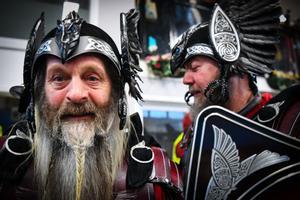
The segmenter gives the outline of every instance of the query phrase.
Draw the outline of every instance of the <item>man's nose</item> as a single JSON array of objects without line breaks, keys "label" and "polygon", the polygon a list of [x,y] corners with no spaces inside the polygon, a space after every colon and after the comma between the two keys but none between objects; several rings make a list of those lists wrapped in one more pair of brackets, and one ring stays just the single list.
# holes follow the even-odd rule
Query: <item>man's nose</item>
[{"label": "man's nose", "polygon": [[192,85],[193,83],[193,75],[191,71],[187,70],[186,70],[183,77],[183,83],[186,85]]},{"label": "man's nose", "polygon": [[83,103],[87,101],[88,99],[88,90],[85,85],[83,81],[79,78],[72,78],[67,95],[67,100],[73,103]]}]

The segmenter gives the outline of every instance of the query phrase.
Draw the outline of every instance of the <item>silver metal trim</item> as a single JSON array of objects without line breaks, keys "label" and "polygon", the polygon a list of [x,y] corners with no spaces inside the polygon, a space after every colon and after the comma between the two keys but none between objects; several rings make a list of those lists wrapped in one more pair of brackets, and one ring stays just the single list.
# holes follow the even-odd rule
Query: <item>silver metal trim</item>
[{"label": "silver metal trim", "polygon": [[36,56],[38,56],[43,53],[46,52],[51,52],[51,48],[50,46],[52,41],[51,39],[46,41],[39,47],[39,48],[36,53]]},{"label": "silver metal trim", "polygon": [[280,109],[279,107],[284,104],[285,101],[280,101],[282,102],[279,102],[267,105],[264,107],[269,107],[274,109],[275,110],[275,114],[269,118],[265,120],[262,120],[259,115],[258,113],[257,120],[261,123],[266,123],[271,121],[277,117],[279,113]]},{"label": "silver metal trim", "polygon": [[[265,177],[259,181],[254,185],[242,194],[237,200],[240,200],[248,193],[254,188],[258,185],[260,184],[271,177],[277,174],[289,169],[293,167],[298,166],[300,165],[299,161],[298,163],[293,164],[285,167]],[[291,174],[286,175],[288,176],[283,177],[280,179],[276,181],[270,185],[268,186],[272,186],[281,181],[292,176]],[[270,187],[266,187],[265,189],[258,193],[257,194],[254,198],[262,192],[266,190],[266,189]],[[293,175],[296,175],[300,173],[300,172],[296,172],[298,173],[293,173]]]},{"label": "silver metal trim", "polygon": [[213,50],[211,48],[204,44],[197,44],[187,48],[187,52],[185,56],[185,60],[186,59],[192,56],[197,55],[207,55],[214,56]]}]

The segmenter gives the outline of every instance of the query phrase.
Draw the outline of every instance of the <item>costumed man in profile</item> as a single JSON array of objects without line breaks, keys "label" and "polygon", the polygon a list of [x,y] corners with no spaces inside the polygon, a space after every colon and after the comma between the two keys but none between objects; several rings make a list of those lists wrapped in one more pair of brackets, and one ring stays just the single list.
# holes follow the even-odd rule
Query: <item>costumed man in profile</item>
[{"label": "costumed man in profile", "polygon": [[[299,109],[300,97],[296,95],[300,90],[299,85],[294,86],[282,92],[272,99],[272,94],[266,93],[260,93],[256,84],[256,76],[262,76],[271,72],[272,73],[276,50],[275,46],[279,41],[279,31],[281,8],[278,0],[262,1],[250,0],[252,1],[220,1],[215,5],[211,19],[209,22],[198,24],[190,28],[180,36],[176,44],[172,49],[171,70],[174,74],[182,67],[185,71],[182,83],[190,87],[185,96],[186,103],[191,106],[191,113],[194,120],[203,109],[211,105],[218,105],[249,118],[294,137],[300,137]],[[191,141],[193,131],[190,131],[181,142],[181,147],[186,149]],[[189,102],[193,96],[193,103]]]},{"label": "costumed man in profile", "polygon": [[64,20],[58,20],[58,25],[45,36],[43,32],[44,19],[43,14],[33,28],[31,36],[27,46],[24,69],[24,87],[22,91],[19,108],[21,112],[25,113],[25,119],[14,126],[5,141],[0,154],[0,193],[1,199],[131,199],[182,199],[182,185],[176,165],[167,159],[166,152],[158,147],[153,147],[143,141],[141,122],[138,115],[127,116],[127,100],[124,87],[127,82],[129,86],[129,92],[137,101],[142,99],[137,81],[139,70],[138,54],[142,52],[138,42],[137,25],[139,15],[136,10],[131,10],[127,13],[121,13],[121,43],[122,50],[120,54],[115,43],[108,34],[99,28],[86,22],[73,10]]}]

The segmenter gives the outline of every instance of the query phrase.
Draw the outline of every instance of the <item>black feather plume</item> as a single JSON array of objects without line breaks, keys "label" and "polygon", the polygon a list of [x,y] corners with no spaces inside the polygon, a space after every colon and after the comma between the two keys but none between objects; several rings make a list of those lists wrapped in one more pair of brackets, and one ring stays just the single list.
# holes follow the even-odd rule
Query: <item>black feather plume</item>
[{"label": "black feather plume", "polygon": [[34,80],[31,79],[33,79],[32,75],[33,65],[32,67],[35,54],[41,43],[44,36],[44,12],[42,12],[40,17],[35,23],[31,31],[29,39],[26,48],[24,63],[23,72],[23,81],[25,89],[24,90],[21,96],[19,107],[19,112],[23,113],[24,112],[25,112],[30,102],[32,94],[32,85]]},{"label": "black feather plume", "polygon": [[246,26],[247,27],[241,26],[240,28],[242,31],[247,32],[257,32],[268,31],[266,32],[276,30],[278,29],[278,26],[275,24],[270,24],[266,25],[262,24],[262,25]]},{"label": "black feather plume", "polygon": [[278,16],[271,15],[261,19],[262,18],[256,19],[255,17],[255,19],[243,22],[240,23],[240,27],[241,26],[255,25],[268,24],[277,23],[278,19],[279,21]]},{"label": "black feather plume", "polygon": [[267,56],[274,57],[276,53],[275,51],[276,51],[275,47],[271,46],[267,48],[266,47],[262,48],[258,48],[257,46],[247,45],[249,44],[242,43],[241,46],[241,48],[245,50],[247,52],[251,52],[255,54],[258,54],[262,56]]},{"label": "black feather plume", "polygon": [[279,22],[279,17],[282,13],[279,1],[280,0],[219,0],[218,3],[233,23],[239,33],[241,48],[241,55],[237,62],[239,66],[246,69],[248,72],[260,75],[271,72],[273,68],[272,65],[275,60],[275,55],[276,51],[275,44],[279,43],[279,33],[278,35],[280,20]]},{"label": "black feather plume", "polygon": [[266,6],[263,5],[259,6],[255,6],[255,8],[252,8],[251,12],[248,8],[246,11],[240,13],[240,19],[244,19],[243,20],[250,18],[259,17],[263,17],[267,16],[267,15],[272,13],[272,12],[276,14],[277,12],[281,10],[278,3],[274,3]]},{"label": "black feather plume", "polygon": [[267,34],[263,35],[255,34],[257,35],[249,34],[242,34],[241,40],[242,40],[247,43],[253,44],[257,44],[261,45],[266,44],[275,44],[279,43],[280,39],[279,36],[270,36]]},{"label": "black feather plume", "polygon": [[254,54],[250,52],[247,52],[246,55],[251,59],[255,60],[255,61],[270,65],[274,63],[274,59],[271,58],[273,57],[262,56]]},{"label": "black feather plume", "polygon": [[139,78],[138,72],[141,72],[142,70],[139,65],[139,56],[142,52],[142,50],[139,39],[137,27],[139,18],[139,13],[136,9],[132,9],[127,13],[121,13],[121,37],[122,59],[122,74],[124,78],[124,82],[127,82],[129,86],[129,94],[137,100],[142,100],[141,92],[142,92],[137,81],[137,79],[141,81],[140,76]]},{"label": "black feather plume", "polygon": [[262,75],[266,73],[270,73],[272,70],[273,69],[264,64],[260,63],[257,62],[251,59],[246,58],[241,56],[240,59],[240,60],[243,64],[243,67],[246,67],[247,71],[251,71],[253,73],[258,75]]}]

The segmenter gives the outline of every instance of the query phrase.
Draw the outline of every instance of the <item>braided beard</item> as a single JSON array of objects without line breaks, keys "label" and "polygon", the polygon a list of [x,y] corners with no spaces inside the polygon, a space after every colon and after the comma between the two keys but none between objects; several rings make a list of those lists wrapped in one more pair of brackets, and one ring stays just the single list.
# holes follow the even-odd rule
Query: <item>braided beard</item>
[{"label": "braided beard", "polygon": [[[36,150],[35,153],[35,174],[40,197],[44,199],[111,199],[113,195],[113,185],[116,172],[121,164],[125,150],[126,138],[125,134],[118,129],[119,121],[115,116],[116,106],[112,102],[108,108],[97,108],[90,103],[83,105],[70,105],[72,104],[63,105],[59,110],[51,108],[47,102],[44,104],[39,104],[37,110],[37,133],[35,139]],[[62,120],[64,115],[90,113],[95,116],[93,120],[87,121],[70,122]]]}]

